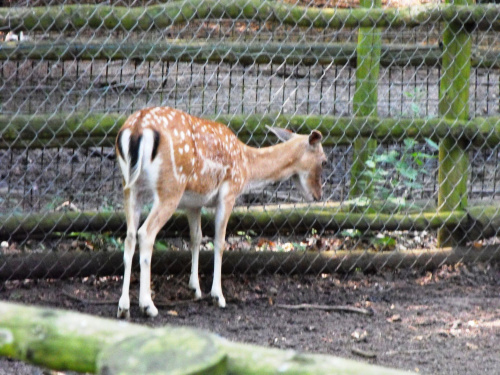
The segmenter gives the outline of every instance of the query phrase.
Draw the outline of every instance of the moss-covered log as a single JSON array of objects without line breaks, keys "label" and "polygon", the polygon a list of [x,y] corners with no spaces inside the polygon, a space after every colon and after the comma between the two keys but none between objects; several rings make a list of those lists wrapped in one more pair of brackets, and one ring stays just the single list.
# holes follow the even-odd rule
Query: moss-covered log
[{"label": "moss-covered log", "polygon": [[366,375],[383,374],[393,375],[408,373],[400,370],[394,370],[330,356],[300,353],[231,342],[216,335],[185,327],[168,327],[155,329],[118,321],[104,319],[78,313],[46,308],[28,307],[20,305],[0,302],[0,355],[19,359],[58,370],[70,370],[111,375],[118,374],[135,374],[221,375],[229,374],[238,375],[265,375],[269,374],[300,375],[322,374],[329,375],[352,374]]},{"label": "moss-covered log", "polygon": [[[257,274],[318,275],[322,273],[348,273],[358,269],[367,272],[394,269],[415,269],[431,271],[445,264],[451,265],[460,262],[466,263],[500,261],[500,250],[498,244],[480,248],[468,247],[448,248],[430,251],[426,250],[392,251],[383,252],[367,251],[303,252],[266,252],[244,251],[226,251],[223,258],[222,273],[226,275],[243,274]],[[32,279],[65,279],[75,277],[100,276],[123,276],[123,253],[118,251],[108,252],[90,252],[72,251],[9,255],[0,255],[0,281]],[[169,275],[186,274],[190,272],[191,255],[189,251],[155,251],[152,260],[152,273],[159,275]],[[213,271],[213,251],[202,251],[199,264],[201,274],[211,275]],[[136,252],[133,262],[133,270],[139,273],[139,256]]]},{"label": "moss-covered log", "polygon": [[[442,118],[423,119],[362,117],[340,117],[316,115],[258,115],[220,115],[212,119],[228,125],[242,141],[252,145],[269,145],[273,138],[267,136],[266,125],[285,127],[301,133],[308,133],[314,129],[320,130],[325,137],[323,144],[327,146],[334,146],[340,144],[349,144],[358,136],[371,137],[383,143],[400,142],[407,137],[421,141],[427,137],[437,141],[446,137],[471,143],[477,147],[496,147],[500,142],[500,117],[479,117],[469,120],[449,120]],[[114,139],[120,127],[126,119],[126,114],[59,113],[54,115],[0,115],[0,148],[82,147],[114,145]]]},{"label": "moss-covered log", "polygon": [[107,138],[111,138],[113,143],[117,133],[127,116],[123,114],[105,114],[85,113],[81,112],[79,113],[64,113],[37,115],[18,115],[12,116],[4,115],[0,115],[0,148],[17,147],[37,148],[45,146],[56,147],[69,147],[77,145],[81,142],[90,146],[99,145],[88,141],[100,142]]},{"label": "moss-covered log", "polygon": [[[340,65],[350,64],[356,56],[355,44],[329,44],[325,43],[303,44],[261,43],[257,42],[247,43],[227,43],[174,41],[170,42],[110,43],[29,43],[5,43],[0,50],[0,60],[7,60],[12,61],[29,59],[62,61],[67,60],[108,60],[160,61],[202,63],[210,62],[247,65],[272,63],[279,64],[285,63],[293,65],[301,64],[307,66],[319,64],[326,65],[333,63]],[[399,60],[400,65],[406,64],[410,58],[409,51],[403,54],[396,47],[387,45],[385,57],[388,64]],[[422,46],[412,51],[417,55],[412,61],[420,59],[424,61],[435,62],[437,50]]]},{"label": "moss-covered log", "polygon": [[[8,42],[3,44],[0,50],[0,61],[22,61],[27,59],[60,61],[73,60],[111,60],[158,61],[204,63],[209,62],[218,63],[239,64],[247,66],[270,63],[295,65],[300,64],[305,66],[320,65],[355,65],[357,54],[355,43],[313,43],[303,44],[281,43],[264,43],[253,42],[249,44],[233,43],[189,42],[125,43],[100,43],[56,42],[52,43],[27,41],[22,43]],[[415,45],[383,44],[381,48],[380,66],[395,66],[436,67],[441,66],[442,50],[439,46]],[[481,68],[500,68],[500,50],[494,49],[477,48],[472,51],[471,66]]]},{"label": "moss-covered log", "polygon": [[500,30],[500,7],[493,5],[460,6],[452,5],[432,5],[403,8],[368,9],[343,9],[307,7],[264,0],[190,0],[188,1],[177,1],[145,7],[129,7],[102,5],[70,5],[43,7],[8,7],[0,8],[0,27],[17,30],[58,31],[69,31],[82,28],[118,30],[144,30],[163,29],[176,24],[185,23],[191,20],[212,18],[218,19],[251,20],[265,22],[273,22],[297,26],[340,29],[346,27],[412,27],[444,21],[470,25],[486,30]]},{"label": "moss-covered log", "polygon": [[[435,229],[447,226],[454,228],[461,225],[466,225],[467,212],[430,212],[406,214],[360,213],[343,212],[335,209],[322,209],[294,208],[296,209],[252,210],[237,209],[233,211],[228,224],[228,234],[252,229],[262,235],[291,234],[304,234],[314,227],[337,231],[342,229],[353,228],[363,231],[370,230],[424,230]],[[13,214],[0,216],[0,239],[27,238],[42,238],[56,233],[87,232],[106,232],[123,233],[125,229],[124,213],[104,212],[70,212],[64,213],[56,212],[53,213]],[[176,212],[164,228],[163,235],[168,236],[182,236],[187,237],[189,233],[187,220],[182,212]],[[212,213],[203,213],[202,218],[203,233],[210,236],[214,235],[214,222]]]}]

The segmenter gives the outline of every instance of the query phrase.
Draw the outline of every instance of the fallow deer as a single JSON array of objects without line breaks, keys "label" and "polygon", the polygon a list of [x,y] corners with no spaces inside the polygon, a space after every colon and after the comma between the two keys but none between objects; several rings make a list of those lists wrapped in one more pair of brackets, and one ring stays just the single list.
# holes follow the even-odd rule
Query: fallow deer
[{"label": "fallow deer", "polygon": [[[298,189],[306,200],[320,200],[322,196],[321,174],[326,158],[321,144],[322,134],[314,130],[308,135],[299,135],[281,128],[269,128],[283,143],[259,149],[248,146],[241,142],[229,128],[219,123],[194,117],[181,111],[166,107],[154,107],[137,111],[127,119],[117,136],[116,149],[120,168],[123,175],[124,204],[127,226],[124,255],[124,283],[117,314],[118,318],[129,318],[129,287],[133,254],[138,240],[140,252],[140,282],[139,305],[142,313],[153,318],[159,313],[152,300],[150,285],[150,268],[153,246],[157,234],[178,207],[185,209],[190,229],[190,249],[192,253],[192,261],[189,287],[193,289],[197,300],[202,296],[198,276],[198,262],[201,239],[201,207],[215,207],[214,270],[211,294],[221,308],[226,305],[221,286],[221,267],[227,223],[237,196],[250,186],[270,183],[291,178]],[[153,194],[153,207],[139,229],[140,214],[139,191],[145,188]]]}]

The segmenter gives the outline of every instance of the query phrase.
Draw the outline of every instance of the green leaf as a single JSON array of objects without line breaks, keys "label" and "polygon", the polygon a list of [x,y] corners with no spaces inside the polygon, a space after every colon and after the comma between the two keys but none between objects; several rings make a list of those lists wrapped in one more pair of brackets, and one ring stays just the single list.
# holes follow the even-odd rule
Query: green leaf
[{"label": "green leaf", "polygon": [[407,168],[403,168],[399,171],[402,176],[407,178],[413,181],[418,177],[418,171],[414,169]]},{"label": "green leaf", "polygon": [[413,113],[413,114],[418,115],[420,112],[420,108],[418,104],[416,103],[412,103],[411,105],[411,109]]},{"label": "green leaf", "polygon": [[408,188],[417,189],[422,189],[423,187],[423,185],[419,183],[410,181],[404,181],[404,185],[408,187]]},{"label": "green leaf", "polygon": [[358,238],[362,236],[362,232],[356,229],[348,229],[341,231],[340,235],[344,237]]},{"label": "green leaf", "polygon": [[403,141],[406,148],[408,149],[413,147],[418,143],[412,138],[405,138]]},{"label": "green leaf", "polygon": [[393,249],[396,245],[396,241],[394,238],[387,236],[378,236],[374,238],[372,238],[371,242],[376,248],[380,248],[382,250],[388,250]]},{"label": "green leaf", "polygon": [[393,204],[401,208],[405,207],[406,206],[406,202],[405,198],[401,197],[390,197],[387,199],[389,203]]},{"label": "green leaf", "polygon": [[366,167],[370,168],[372,169],[376,167],[376,165],[374,161],[372,160],[366,160],[365,163]]},{"label": "green leaf", "polygon": [[369,198],[365,197],[359,197],[352,199],[351,199],[344,202],[348,205],[353,205],[359,207],[363,207],[368,206],[371,202],[371,200]]},{"label": "green leaf", "polygon": [[429,138],[425,138],[425,141],[430,148],[436,151],[439,151],[439,145],[435,142]]},{"label": "green leaf", "polygon": [[167,251],[169,248],[168,244],[164,241],[156,241],[154,246],[156,250],[161,251]]}]

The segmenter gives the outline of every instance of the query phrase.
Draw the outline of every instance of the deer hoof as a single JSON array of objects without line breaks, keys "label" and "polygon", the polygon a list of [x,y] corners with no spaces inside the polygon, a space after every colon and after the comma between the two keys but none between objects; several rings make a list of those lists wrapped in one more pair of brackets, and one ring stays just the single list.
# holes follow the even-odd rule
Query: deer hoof
[{"label": "deer hoof", "polygon": [[130,310],[125,308],[118,307],[117,316],[118,319],[130,319]]},{"label": "deer hoof", "polygon": [[158,315],[158,311],[156,307],[152,304],[145,306],[141,306],[140,309],[142,313],[144,316],[153,318],[157,316]]},{"label": "deer hoof", "polygon": [[223,296],[212,296],[213,302],[216,305],[221,308],[225,308],[226,306],[226,302]]},{"label": "deer hoof", "polygon": [[201,290],[194,290],[194,300],[199,300],[203,297],[202,296]]}]

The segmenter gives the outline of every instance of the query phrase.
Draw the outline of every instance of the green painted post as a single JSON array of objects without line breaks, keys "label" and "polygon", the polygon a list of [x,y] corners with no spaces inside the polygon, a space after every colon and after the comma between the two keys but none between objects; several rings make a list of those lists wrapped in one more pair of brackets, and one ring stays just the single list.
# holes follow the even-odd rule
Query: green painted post
[{"label": "green painted post", "polygon": [[[442,75],[440,84],[439,115],[448,120],[467,120],[469,116],[469,93],[471,58],[471,31],[459,23],[448,22],[443,35]],[[467,184],[469,160],[467,152],[467,141],[459,141],[449,137],[443,139],[440,144],[439,155],[439,166],[438,179],[439,183],[438,198],[438,208],[440,212],[444,211],[465,210],[467,206]],[[465,241],[464,232],[459,228],[451,229],[443,227],[438,232],[438,246],[442,247],[455,246]],[[445,2],[457,5],[472,5],[474,0],[448,0]]]},{"label": "green painted post", "polygon": [[[378,91],[378,85],[381,50],[381,34],[380,29],[373,27],[369,28],[361,27],[358,33],[357,58],[356,79],[356,87],[353,99],[353,111],[355,116],[377,116]],[[378,143],[372,139],[359,137],[354,142],[354,146],[353,163],[351,171],[351,180],[350,197],[357,197],[362,195],[367,196],[372,196],[372,191],[371,180],[362,174],[367,170],[366,161],[374,153]],[[365,8],[377,8],[381,7],[381,0],[361,0],[360,5]]]}]

